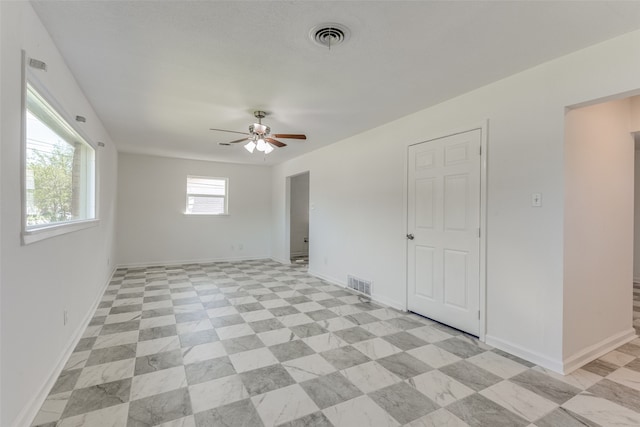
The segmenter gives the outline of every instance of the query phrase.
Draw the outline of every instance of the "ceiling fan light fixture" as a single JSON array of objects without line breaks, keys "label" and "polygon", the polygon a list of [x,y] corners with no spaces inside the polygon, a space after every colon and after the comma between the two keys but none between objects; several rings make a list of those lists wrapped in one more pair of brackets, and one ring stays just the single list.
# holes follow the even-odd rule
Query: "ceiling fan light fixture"
[{"label": "ceiling fan light fixture", "polygon": [[253,141],[249,141],[248,143],[244,145],[244,148],[252,154],[256,147],[256,143]]},{"label": "ceiling fan light fixture", "polygon": [[270,143],[266,143],[266,146],[264,152],[266,154],[268,154],[274,150],[274,148]]},{"label": "ceiling fan light fixture", "polygon": [[256,149],[261,152],[264,152],[266,149],[268,144],[266,142],[263,138],[259,138],[256,143]]}]

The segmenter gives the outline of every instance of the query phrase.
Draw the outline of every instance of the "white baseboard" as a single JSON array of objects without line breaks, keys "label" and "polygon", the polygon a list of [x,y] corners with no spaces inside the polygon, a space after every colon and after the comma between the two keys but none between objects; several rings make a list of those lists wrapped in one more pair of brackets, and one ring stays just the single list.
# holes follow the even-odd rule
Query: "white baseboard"
[{"label": "white baseboard", "polygon": [[282,264],[289,265],[291,264],[291,260],[278,258],[279,257],[270,257],[270,259],[276,262],[278,262]]},{"label": "white baseboard", "polygon": [[70,337],[64,351],[59,357],[53,369],[47,379],[40,388],[38,393],[31,399],[20,413],[13,424],[13,427],[22,427],[31,425],[58,378],[73,351],[77,345],[94,314],[106,289],[110,282],[117,268],[113,268],[104,285],[100,287],[97,296],[77,328]]},{"label": "white baseboard", "polygon": [[521,358],[557,373],[563,374],[563,365],[562,361],[549,358],[546,356],[536,352],[527,349],[511,342],[487,334],[485,337],[485,343],[491,346],[507,352]]},{"label": "white baseboard", "polygon": [[[400,311],[405,311],[402,304],[392,300],[388,299],[377,294],[372,294],[370,297],[372,301],[383,305],[389,307],[393,308]],[[347,284],[340,281],[334,278],[330,277],[317,273],[313,271],[308,271],[309,275],[316,277],[332,284],[348,289]]]},{"label": "white baseboard", "polygon": [[605,339],[582,350],[571,356],[564,359],[562,373],[566,375],[592,361],[606,354],[620,346],[636,338],[636,334],[635,329],[631,328]]},{"label": "white baseboard", "polygon": [[197,259],[170,260],[147,262],[122,263],[118,264],[117,268],[140,268],[156,266],[173,266],[189,264],[204,264],[218,262],[223,262],[246,261],[265,259],[273,259],[267,255],[256,255],[254,256],[228,257]]}]

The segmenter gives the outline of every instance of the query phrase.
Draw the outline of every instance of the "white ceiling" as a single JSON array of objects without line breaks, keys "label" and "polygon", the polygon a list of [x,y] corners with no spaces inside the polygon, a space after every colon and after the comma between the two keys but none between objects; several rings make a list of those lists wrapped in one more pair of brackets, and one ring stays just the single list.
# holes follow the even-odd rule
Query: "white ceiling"
[{"label": "white ceiling", "polygon": [[[370,1],[46,1],[32,2],[36,10],[120,151],[242,163],[275,164],[367,130],[538,64],[610,38],[640,28],[640,1]],[[251,113],[258,108],[270,113],[265,121],[275,133],[307,133],[308,141],[284,140],[289,145],[266,156],[246,152],[239,143],[227,148],[217,144],[238,138],[235,134],[208,131],[210,127],[244,131],[255,121]],[[352,30],[349,42],[329,50],[315,45],[308,36],[311,28],[325,22],[339,22]]]}]

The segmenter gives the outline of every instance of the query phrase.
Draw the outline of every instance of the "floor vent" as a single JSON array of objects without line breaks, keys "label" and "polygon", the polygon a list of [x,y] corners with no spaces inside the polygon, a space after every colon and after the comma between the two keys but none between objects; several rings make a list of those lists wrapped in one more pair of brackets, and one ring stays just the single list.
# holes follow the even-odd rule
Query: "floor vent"
[{"label": "floor vent", "polygon": [[372,292],[372,282],[349,275],[348,274],[348,279],[347,284],[348,288],[369,296],[371,296]]}]

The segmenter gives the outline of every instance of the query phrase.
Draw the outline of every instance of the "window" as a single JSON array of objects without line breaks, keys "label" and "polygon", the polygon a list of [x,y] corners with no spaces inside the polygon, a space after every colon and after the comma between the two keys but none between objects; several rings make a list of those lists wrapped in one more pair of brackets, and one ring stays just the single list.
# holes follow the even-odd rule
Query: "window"
[{"label": "window", "polygon": [[223,215],[228,213],[227,193],[228,185],[228,178],[222,178],[202,177],[194,176],[187,176],[186,214],[201,215]]},{"label": "window", "polygon": [[95,181],[95,150],[87,143],[31,84],[27,84],[26,91],[25,136],[24,195],[24,235],[58,226],[95,219]]}]

